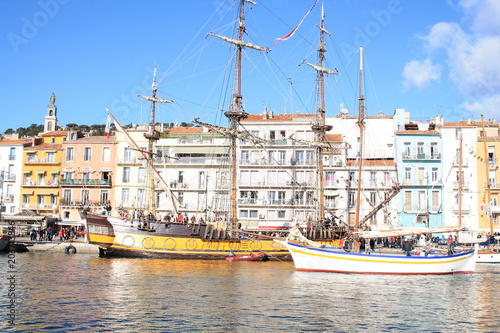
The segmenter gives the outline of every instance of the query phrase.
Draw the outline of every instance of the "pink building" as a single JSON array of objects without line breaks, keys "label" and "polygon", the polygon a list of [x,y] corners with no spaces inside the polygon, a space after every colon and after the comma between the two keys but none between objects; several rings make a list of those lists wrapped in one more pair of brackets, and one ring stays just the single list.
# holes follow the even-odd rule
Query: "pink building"
[{"label": "pink building", "polygon": [[97,136],[91,136],[68,141],[62,144],[63,150],[63,154],[59,197],[61,198],[59,214],[62,220],[62,224],[69,225],[73,223],[77,224],[81,220],[80,211],[84,208],[90,208],[92,212],[102,212],[109,208],[114,195],[113,190],[113,176],[115,172],[116,154],[116,150],[117,142],[115,137]]}]

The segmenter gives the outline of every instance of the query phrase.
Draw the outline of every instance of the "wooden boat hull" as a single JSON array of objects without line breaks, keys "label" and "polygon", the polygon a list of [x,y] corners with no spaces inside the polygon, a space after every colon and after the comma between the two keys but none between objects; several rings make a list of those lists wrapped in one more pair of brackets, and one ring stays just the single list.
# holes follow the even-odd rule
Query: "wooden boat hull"
[{"label": "wooden boat hull", "polygon": [[402,252],[401,255],[394,254],[377,254],[373,253],[369,254],[346,252],[340,249],[327,246],[323,248],[312,247],[297,242],[276,240],[286,246],[291,253],[297,271],[324,272],[368,274],[398,274],[407,275],[473,273],[475,270],[475,259],[474,250],[468,250],[452,255],[431,255],[427,257],[414,255],[408,256]]},{"label": "wooden boat hull", "polygon": [[178,259],[192,259],[225,260],[231,251],[236,257],[251,254],[267,253],[270,260],[282,260],[291,261],[290,253],[283,245],[271,239],[234,238],[227,234],[214,236],[209,234],[207,225],[195,225],[176,223],[165,224],[159,221],[151,224],[149,229],[142,229],[137,227],[137,221],[124,221],[117,218],[100,215],[89,215],[85,218],[87,226],[87,238],[89,243],[99,245],[100,255],[107,257],[132,257]]}]

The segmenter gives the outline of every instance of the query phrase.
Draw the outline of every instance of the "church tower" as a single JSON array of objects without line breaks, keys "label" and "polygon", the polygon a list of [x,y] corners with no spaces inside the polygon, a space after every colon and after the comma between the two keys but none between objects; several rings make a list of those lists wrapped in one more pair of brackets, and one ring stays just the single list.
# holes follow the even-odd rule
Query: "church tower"
[{"label": "church tower", "polygon": [[47,113],[45,117],[44,129],[44,133],[45,133],[57,130],[57,108],[55,104],[56,98],[55,94],[53,92],[50,98],[50,103],[47,108]]}]

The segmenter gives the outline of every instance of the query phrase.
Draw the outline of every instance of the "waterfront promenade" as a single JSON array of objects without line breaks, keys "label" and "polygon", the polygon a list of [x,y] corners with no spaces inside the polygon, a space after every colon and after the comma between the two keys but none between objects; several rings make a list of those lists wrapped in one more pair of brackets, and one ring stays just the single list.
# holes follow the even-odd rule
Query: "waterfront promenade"
[{"label": "waterfront promenade", "polygon": [[[99,253],[98,247],[96,245],[88,244],[84,237],[80,237],[74,240],[70,240],[60,241],[55,235],[53,241],[35,241],[31,240],[29,236],[24,236],[20,237],[16,237],[15,243],[25,245],[29,252],[38,252],[61,253],[65,253],[72,254],[76,253],[97,254]],[[72,246],[74,248],[69,248]]]}]

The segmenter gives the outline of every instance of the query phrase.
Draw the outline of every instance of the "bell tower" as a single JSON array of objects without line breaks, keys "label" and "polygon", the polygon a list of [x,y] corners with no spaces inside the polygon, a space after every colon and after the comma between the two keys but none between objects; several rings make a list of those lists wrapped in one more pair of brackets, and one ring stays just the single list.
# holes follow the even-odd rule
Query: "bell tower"
[{"label": "bell tower", "polygon": [[50,98],[50,103],[47,108],[47,113],[45,117],[44,128],[44,133],[54,131],[57,129],[57,106],[55,105],[56,97],[54,93],[53,92]]}]

